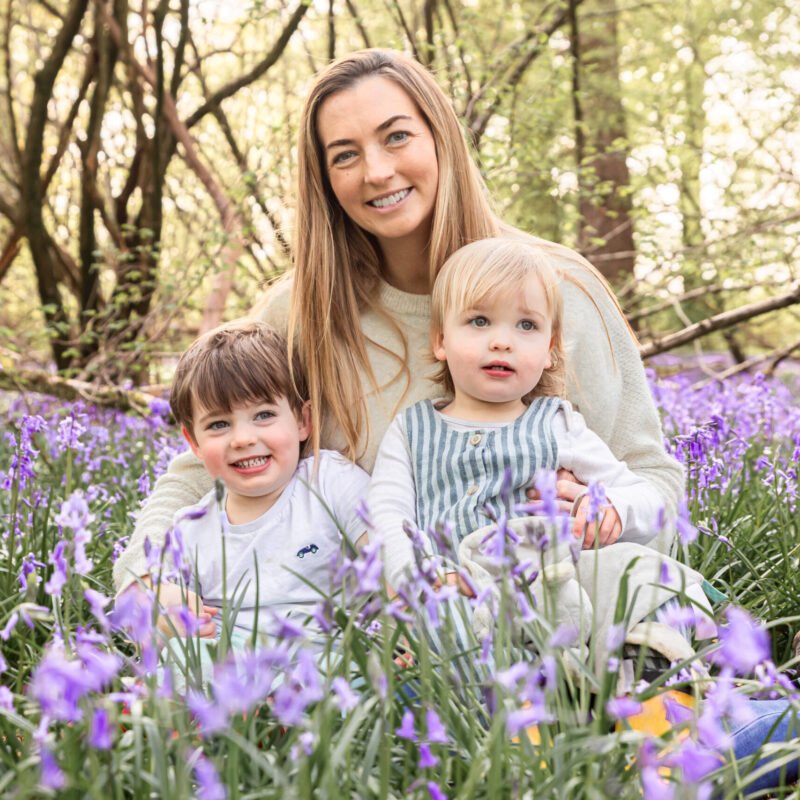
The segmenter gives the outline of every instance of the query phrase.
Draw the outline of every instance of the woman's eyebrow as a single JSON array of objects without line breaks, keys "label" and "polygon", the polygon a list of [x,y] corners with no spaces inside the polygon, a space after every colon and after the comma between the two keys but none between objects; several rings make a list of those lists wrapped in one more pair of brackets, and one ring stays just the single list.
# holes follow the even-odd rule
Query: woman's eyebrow
[{"label": "woman's eyebrow", "polygon": [[[398,114],[392,116],[380,124],[375,128],[375,132],[378,133],[383,131],[390,127],[399,120],[406,120],[413,121],[411,116],[402,114]],[[338,139],[327,144],[324,149],[328,150],[337,147],[353,145],[354,141],[353,139]]]}]

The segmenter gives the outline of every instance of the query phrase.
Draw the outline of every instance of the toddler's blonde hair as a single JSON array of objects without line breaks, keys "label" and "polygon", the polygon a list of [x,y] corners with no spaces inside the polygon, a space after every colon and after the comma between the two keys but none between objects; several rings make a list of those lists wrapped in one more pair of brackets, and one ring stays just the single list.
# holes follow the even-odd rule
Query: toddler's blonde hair
[{"label": "toddler's blonde hair", "polygon": [[[522,400],[528,405],[536,396],[564,396],[566,369],[564,355],[562,323],[563,318],[562,301],[559,285],[562,277],[543,250],[530,242],[521,239],[499,238],[486,238],[464,246],[447,259],[437,277],[433,288],[431,302],[431,342],[435,342],[443,333],[445,317],[454,309],[458,312],[475,307],[499,294],[519,289],[532,277],[537,277],[542,287],[552,324],[551,367],[544,371],[538,383]],[[442,361],[433,379],[450,397],[456,393],[447,361]]]}]

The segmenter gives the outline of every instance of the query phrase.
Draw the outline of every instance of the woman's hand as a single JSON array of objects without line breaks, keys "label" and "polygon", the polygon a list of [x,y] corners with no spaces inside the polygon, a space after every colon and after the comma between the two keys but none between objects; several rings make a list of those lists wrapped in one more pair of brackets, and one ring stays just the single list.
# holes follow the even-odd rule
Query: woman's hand
[{"label": "woman's hand", "polygon": [[613,506],[609,504],[599,509],[597,517],[593,522],[586,522],[589,508],[589,498],[587,494],[580,502],[573,524],[572,530],[577,539],[584,535],[582,549],[593,549],[596,537],[599,542],[599,546],[604,547],[617,541],[622,534],[622,524],[618,513]]},{"label": "woman's hand", "polygon": [[[577,477],[569,470],[562,468],[558,468],[556,475],[556,488],[558,500],[558,507],[560,511],[570,513],[575,499],[582,492],[586,489],[586,485],[579,481]],[[530,501],[538,501],[542,499],[535,487],[530,487],[526,493]]]}]

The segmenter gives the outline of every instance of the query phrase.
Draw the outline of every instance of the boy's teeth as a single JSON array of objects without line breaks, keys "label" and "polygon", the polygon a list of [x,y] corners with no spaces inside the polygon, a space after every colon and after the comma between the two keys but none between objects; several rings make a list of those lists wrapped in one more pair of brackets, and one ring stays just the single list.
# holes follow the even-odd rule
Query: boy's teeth
[{"label": "boy's teeth", "polygon": [[411,191],[408,189],[404,189],[386,197],[370,201],[370,204],[376,207],[381,208],[398,203]]},{"label": "boy's teeth", "polygon": [[269,456],[260,456],[236,462],[234,466],[241,468],[250,468],[263,465],[267,463]]}]

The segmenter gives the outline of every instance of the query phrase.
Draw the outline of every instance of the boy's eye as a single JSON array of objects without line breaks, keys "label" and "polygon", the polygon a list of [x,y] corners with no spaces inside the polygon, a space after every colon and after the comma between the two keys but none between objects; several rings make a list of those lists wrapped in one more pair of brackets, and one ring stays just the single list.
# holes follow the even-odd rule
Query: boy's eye
[{"label": "boy's eye", "polygon": [[206,427],[207,430],[213,431],[217,431],[225,429],[228,425],[227,421],[223,420],[214,420],[209,423]]},{"label": "boy's eye", "polygon": [[477,328],[483,328],[489,326],[489,320],[485,316],[479,315],[478,316],[472,317],[469,322],[470,325]]},{"label": "boy's eye", "polygon": [[262,421],[270,419],[275,416],[274,412],[269,410],[263,410],[258,412],[255,416],[256,421]]},{"label": "boy's eye", "polygon": [[519,322],[518,325],[523,331],[531,331],[536,330],[536,324],[531,320],[524,319]]}]

